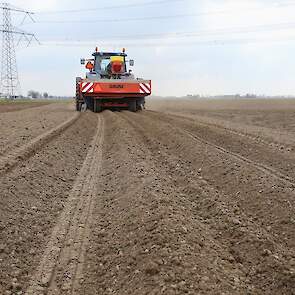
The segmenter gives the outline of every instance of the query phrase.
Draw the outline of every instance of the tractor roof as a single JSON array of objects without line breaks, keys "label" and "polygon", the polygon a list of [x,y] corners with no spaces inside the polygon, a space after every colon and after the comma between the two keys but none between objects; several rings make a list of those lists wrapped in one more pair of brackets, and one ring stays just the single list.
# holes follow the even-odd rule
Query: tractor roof
[{"label": "tractor roof", "polygon": [[108,57],[109,56],[122,56],[126,57],[128,55],[124,53],[120,53],[116,52],[118,53],[110,52],[95,52],[91,55],[96,56],[104,56]]}]

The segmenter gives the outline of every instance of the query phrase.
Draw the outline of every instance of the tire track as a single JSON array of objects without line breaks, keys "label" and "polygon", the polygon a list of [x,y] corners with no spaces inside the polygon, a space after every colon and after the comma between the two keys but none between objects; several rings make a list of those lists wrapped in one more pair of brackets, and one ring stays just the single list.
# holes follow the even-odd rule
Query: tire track
[{"label": "tire track", "polygon": [[[93,234],[92,246],[88,258],[87,267],[90,263],[89,276],[85,284],[85,291],[79,294],[156,294],[161,293],[182,294],[186,293],[195,294],[183,290],[198,288],[194,277],[201,273],[211,273],[203,259],[199,256],[200,252],[197,241],[202,235],[203,246],[202,253],[218,260],[226,255],[230,255],[214,237],[208,225],[193,213],[197,204],[196,200],[182,195],[184,189],[181,184],[181,179],[175,177],[177,172],[166,165],[166,160],[172,165],[176,163],[169,157],[161,159],[157,149],[148,141],[153,136],[152,130],[148,133],[135,118],[131,113],[117,113],[109,118],[106,142],[106,154],[104,158],[104,172],[101,189],[105,192],[97,202],[96,209],[96,227],[101,234],[101,228],[107,232],[107,236]],[[177,283],[182,280],[191,281],[191,285],[183,288],[182,293],[176,291],[169,285],[173,283],[169,280],[159,287],[157,276],[160,281],[164,276],[168,276],[172,272],[176,275],[174,289],[178,289]],[[243,277],[241,270],[237,270],[226,260],[227,271],[222,274],[222,265],[216,266],[224,280],[221,288],[228,286],[231,276],[235,276],[238,272]],[[152,262],[157,263],[163,259],[163,263],[158,264],[159,274],[152,275],[145,270]],[[197,184],[195,193],[205,198],[211,192],[201,192]],[[168,259],[163,248],[171,249]],[[182,263],[174,263],[176,258],[181,256]],[[151,280],[157,281],[157,286],[152,287]],[[184,249],[189,249],[187,253]]]},{"label": "tire track", "polygon": [[214,148],[220,152],[224,154],[225,154],[229,155],[238,160],[246,163],[254,167],[258,170],[275,178],[287,184],[293,188],[295,188],[295,183],[292,178],[291,178],[272,168],[260,163],[256,162],[245,157],[241,155],[230,151],[222,147],[205,140],[198,136],[186,130],[179,129],[181,130],[181,131],[186,133],[188,136],[197,141],[201,143]]},{"label": "tire track", "polygon": [[93,199],[97,192],[97,187],[101,165],[102,155],[102,148],[104,136],[104,122],[101,116],[99,116],[97,130],[79,175],[74,185],[68,201],[53,231],[38,268],[30,283],[30,285],[25,294],[29,295],[52,294],[78,294],[79,285],[83,277],[83,265],[85,258],[85,253],[90,233],[90,221],[93,205]]},{"label": "tire track", "polygon": [[[272,233],[258,223],[253,221],[245,211],[238,208],[236,200],[232,200],[230,196],[216,189],[197,172],[181,161],[182,157],[174,152],[166,149],[157,145],[158,139],[153,142],[152,138],[153,134],[148,132],[148,128],[143,127],[144,123],[139,123],[140,117],[132,118],[123,113],[122,116],[132,128],[136,132],[143,138],[143,141],[155,158],[156,163],[162,163],[162,172],[167,172],[167,179],[169,179],[168,174],[177,183],[181,184],[182,180],[182,176],[177,172],[176,167],[186,175],[185,180],[190,192],[185,199],[196,201],[195,196],[200,192],[198,199],[197,205],[192,205],[195,209],[196,216],[201,217],[201,219],[207,227],[207,232],[211,234],[213,238],[210,242],[223,248],[226,259],[236,266],[243,274],[239,276],[240,284],[244,281],[249,291],[254,292],[255,288],[261,288],[260,283],[255,276],[249,275],[253,269],[264,267],[265,271],[271,273],[272,269],[265,265],[265,261],[261,261],[261,253],[267,249],[272,249],[269,259],[274,264],[280,265],[280,268],[285,270],[286,276],[282,275],[282,280],[286,280],[287,284],[293,270],[288,265],[288,257],[292,257],[292,252],[286,246],[282,240],[277,240]],[[241,257],[246,257],[244,263],[244,265],[241,265]],[[247,256],[248,251],[252,251],[251,258]],[[248,267],[247,263],[252,264],[252,269]],[[249,277],[252,279],[250,284]],[[182,134],[181,130],[177,130]]]},{"label": "tire track", "polygon": [[24,145],[11,151],[11,152],[4,156],[0,157],[0,177],[14,168],[18,165],[24,160],[29,158],[34,155],[36,150],[40,149],[43,146],[51,141],[71,126],[77,121],[80,116],[80,113],[76,113],[74,116],[56,127],[38,136],[31,141]]},{"label": "tire track", "polygon": [[[205,127],[212,127],[219,130],[225,131],[230,134],[236,135],[243,138],[246,138],[260,145],[265,146],[272,147],[281,152],[288,152],[292,151],[293,147],[290,145],[283,145],[276,141],[267,140],[261,136],[257,135],[252,135],[246,132],[239,131],[225,126],[219,125],[216,123],[205,122],[203,118],[201,117],[195,116],[194,118],[189,116],[181,115],[171,112],[170,112],[165,115],[176,117],[180,119],[188,120],[189,121],[196,124],[201,125]],[[148,112],[155,113],[159,113],[155,111],[150,111]]]},{"label": "tire track", "polygon": [[[197,178],[195,174],[189,174],[190,170],[188,168],[187,175],[187,181],[190,187],[200,190],[207,199],[210,195],[210,199],[214,200],[214,206],[218,208],[218,211],[222,213],[232,224],[236,223],[232,221],[236,219],[235,213],[231,212],[233,208],[228,207],[227,208],[223,202],[219,202],[220,195],[222,195],[223,199],[227,199],[225,194],[217,190],[206,180],[202,177],[198,177]],[[126,122],[130,125],[132,129],[140,135],[143,139],[151,154],[154,154],[155,159],[157,157],[157,153],[153,150],[146,134],[145,135],[146,130],[131,120],[126,114],[122,114],[122,116]],[[247,161],[247,164],[251,164],[253,161],[250,160],[239,155],[237,155],[217,146],[206,141],[190,133],[179,128],[177,128],[180,133],[187,133],[193,140],[197,139],[199,143],[203,144],[208,145],[217,149],[223,153],[229,154],[239,160]],[[160,161],[166,164],[170,162],[169,158],[171,158],[165,150],[160,150]],[[253,235],[257,236],[262,232],[270,241],[273,237],[269,236],[268,232],[260,228],[256,228],[255,230],[252,230]],[[249,221],[244,211],[239,214],[243,215],[243,219],[248,221],[248,225],[254,226],[258,226],[256,224]],[[182,166],[182,170],[186,170],[186,166]],[[180,158],[176,155],[175,162]],[[175,165],[171,165],[172,170]],[[280,248],[284,247],[280,243]],[[263,167],[260,168],[265,171]],[[275,176],[272,173],[271,176]],[[197,173],[198,176],[200,175]]]},{"label": "tire track", "polygon": [[[237,160],[248,164],[260,171],[277,179],[283,182],[288,185],[293,189],[295,188],[295,183],[294,179],[278,171],[277,170],[266,165],[252,160],[248,158],[237,153],[231,151],[213,143],[208,141],[193,133],[183,128],[181,128],[164,120],[157,117],[156,119],[172,126],[180,132],[185,134],[194,140],[207,146],[209,146],[224,154],[229,155]],[[160,113],[154,112],[158,114]]]}]

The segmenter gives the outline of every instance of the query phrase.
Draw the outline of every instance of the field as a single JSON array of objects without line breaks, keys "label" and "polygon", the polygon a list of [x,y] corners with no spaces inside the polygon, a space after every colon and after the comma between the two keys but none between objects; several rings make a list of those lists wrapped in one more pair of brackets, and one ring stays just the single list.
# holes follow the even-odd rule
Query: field
[{"label": "field", "polygon": [[150,100],[146,111],[137,113],[105,111],[101,114],[75,112],[72,103],[46,103],[0,104],[0,174],[1,180],[0,203],[0,294],[75,294],[79,295],[110,294],[218,294],[222,295],[245,294],[295,294],[295,100]]}]

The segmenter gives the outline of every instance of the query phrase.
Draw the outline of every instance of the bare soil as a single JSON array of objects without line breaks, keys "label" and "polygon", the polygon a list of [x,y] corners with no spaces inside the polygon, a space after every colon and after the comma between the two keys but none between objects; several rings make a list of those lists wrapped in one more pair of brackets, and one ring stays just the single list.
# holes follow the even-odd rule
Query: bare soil
[{"label": "bare soil", "polygon": [[[27,140],[22,145],[17,136],[2,137],[0,144],[16,147],[21,157],[9,170],[3,170],[1,176],[0,210],[0,294],[119,294],[295,294],[295,169],[295,136],[293,132],[295,101],[280,102],[266,101],[180,101],[154,101],[149,103],[149,110],[138,113],[105,111],[101,114],[83,113],[76,117],[71,105],[50,105],[16,112],[32,127]],[[17,119],[15,133],[25,132]],[[38,113],[42,114],[44,129],[39,127]],[[34,145],[40,138],[43,144]],[[9,148],[6,153],[14,155]],[[8,159],[2,158],[2,164]]]},{"label": "bare soil", "polygon": [[49,101],[39,102],[41,101],[33,102],[35,101],[29,102],[30,101],[22,102],[9,102],[1,101],[0,104],[0,113],[9,112],[13,112],[22,110],[46,105],[50,103]]},{"label": "bare soil", "polygon": [[49,130],[54,128],[75,115],[72,109],[72,105],[68,103],[54,103],[39,107],[29,108],[21,111],[15,112],[2,113],[0,119],[0,157],[5,155],[12,150],[20,147]]}]

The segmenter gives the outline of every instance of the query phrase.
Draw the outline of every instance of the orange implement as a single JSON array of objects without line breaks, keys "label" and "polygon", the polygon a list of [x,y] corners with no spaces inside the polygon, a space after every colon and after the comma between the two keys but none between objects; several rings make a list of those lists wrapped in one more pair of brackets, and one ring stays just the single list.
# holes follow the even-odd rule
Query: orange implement
[{"label": "orange implement", "polygon": [[129,81],[119,80],[118,81],[114,80],[102,80],[98,82],[96,81],[82,80],[80,84],[80,89],[83,94],[86,95],[102,97],[110,97],[114,98],[115,97],[122,98],[127,96],[138,97],[143,97],[151,95],[151,80],[137,80],[139,81],[133,80]]}]

